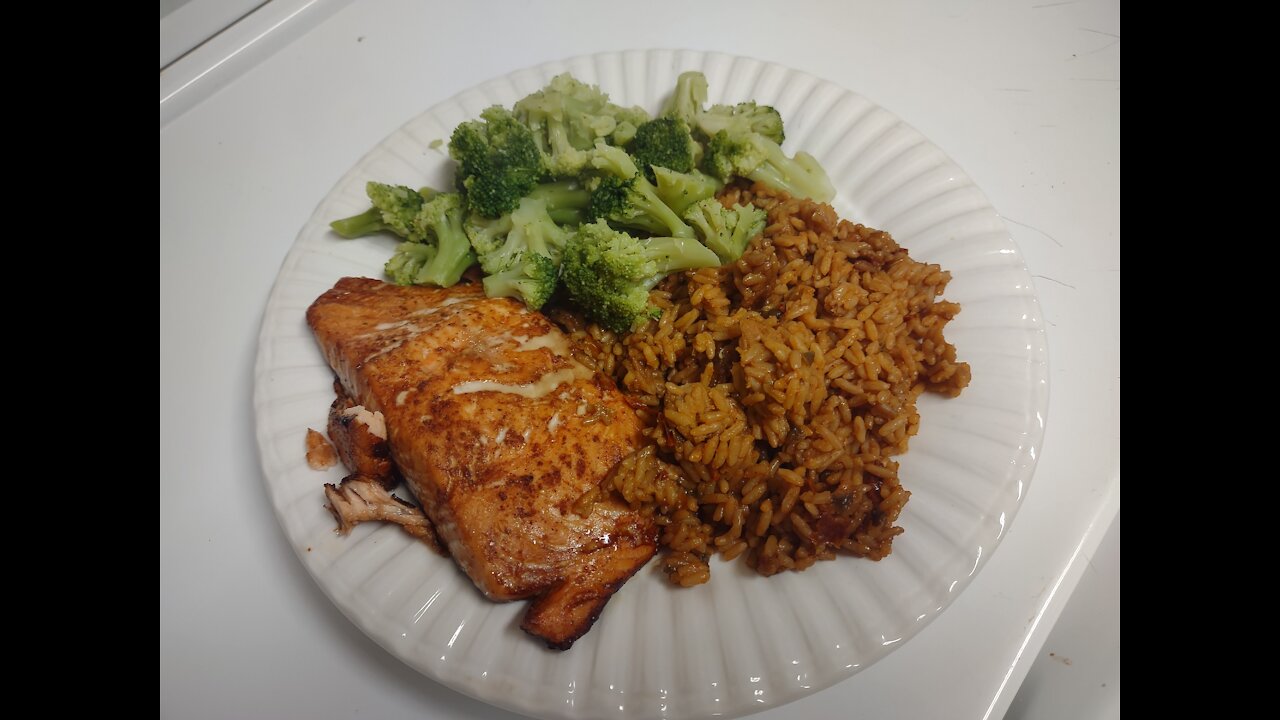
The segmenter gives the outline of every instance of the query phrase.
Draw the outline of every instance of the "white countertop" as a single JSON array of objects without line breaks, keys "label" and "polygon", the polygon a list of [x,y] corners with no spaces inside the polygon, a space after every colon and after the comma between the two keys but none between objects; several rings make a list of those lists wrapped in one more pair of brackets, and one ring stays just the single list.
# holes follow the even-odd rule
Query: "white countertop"
[{"label": "white countertop", "polygon": [[316,204],[363,153],[406,120],[437,102],[486,79],[557,58],[623,48],[690,47],[758,57],[804,70],[862,94],[913,124],[965,168],[1008,222],[1032,273],[1048,326],[1051,404],[1042,457],[1021,511],[986,567],[950,608],[904,647],[844,683],[753,717],[997,718],[1004,714],[1120,506],[1119,367],[1120,68],[1119,2],[1073,2],[677,2],[650,0],[619,29],[609,28],[613,3],[273,0],[164,69],[160,81],[160,708],[162,718],[351,717],[514,718],[428,680],[377,647],[329,603],[292,553],[268,503],[259,465],[250,399],[259,320],[280,262]]}]

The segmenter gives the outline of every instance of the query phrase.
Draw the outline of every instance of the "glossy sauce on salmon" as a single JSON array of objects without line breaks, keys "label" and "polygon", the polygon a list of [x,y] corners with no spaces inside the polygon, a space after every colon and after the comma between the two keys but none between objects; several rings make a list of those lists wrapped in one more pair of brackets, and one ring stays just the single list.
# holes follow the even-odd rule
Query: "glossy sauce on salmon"
[{"label": "glossy sauce on salmon", "polygon": [[614,591],[653,556],[657,541],[653,521],[613,500],[599,503],[587,518],[572,513],[573,503],[603,478],[616,463],[641,445],[641,422],[609,380],[599,378],[571,357],[567,338],[544,317],[513,300],[486,298],[480,285],[458,285],[448,289],[397,286],[365,278],[344,278],[311,305],[306,317],[328,361],[351,397],[370,412],[381,411],[393,459],[457,562],[487,597],[496,600],[535,598],[522,626],[554,647],[565,648],[588,629]]}]

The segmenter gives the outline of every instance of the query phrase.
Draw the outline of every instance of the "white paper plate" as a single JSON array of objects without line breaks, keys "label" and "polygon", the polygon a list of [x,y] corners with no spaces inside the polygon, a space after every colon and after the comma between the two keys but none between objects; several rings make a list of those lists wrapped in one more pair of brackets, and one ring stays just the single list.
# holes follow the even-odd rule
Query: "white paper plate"
[{"label": "white paper plate", "polygon": [[[365,156],[321,202],[285,260],[265,312],[256,371],[255,407],[263,466],[278,517],[303,563],[333,602],[373,640],[432,679],[495,705],[539,716],[575,718],[694,717],[743,714],[781,704],[851,676],[901,645],[947,607],[989,557],[1017,509],[1033,471],[1047,408],[1047,352],[1039,309],[1025,265],[998,214],[958,166],[913,128],[861,96],[798,71],[751,59],[699,52],[635,51],[584,57],[516,72],[446,100],[404,125]],[[899,522],[906,530],[883,563],[847,558],[770,578],[758,577],[739,563],[714,562],[711,583],[688,590],[672,588],[651,562],[612,599],[595,627],[565,654],[546,650],[517,627],[526,605],[487,602],[451,561],[432,554],[394,527],[361,526],[347,538],[337,538],[320,487],[342,475],[309,470],[303,452],[306,427],[323,427],[332,394],[330,373],[303,320],[304,309],[342,275],[379,276],[394,243],[385,237],[345,241],[328,231],[327,222],[366,209],[366,180],[444,187],[452,180],[447,158],[428,145],[491,104],[510,105],[564,70],[607,91],[616,102],[656,110],[682,70],[705,72],[713,102],[757,101],[777,106],[787,123],[787,151],[807,150],[825,165],[839,193],[835,205],[841,216],[889,231],[918,260],[940,263],[955,276],[945,297],[964,306],[946,332],[973,369],[973,383],[957,400],[921,399],[922,429],[901,461],[902,484],[914,493]]]}]

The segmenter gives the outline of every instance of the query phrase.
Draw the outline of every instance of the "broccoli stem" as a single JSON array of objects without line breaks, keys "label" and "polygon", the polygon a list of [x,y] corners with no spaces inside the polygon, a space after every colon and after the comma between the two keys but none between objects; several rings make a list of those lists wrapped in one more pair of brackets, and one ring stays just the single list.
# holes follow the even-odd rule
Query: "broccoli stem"
[{"label": "broccoli stem", "polygon": [[[643,202],[637,202],[638,206],[642,208],[650,215],[658,220],[671,235],[677,238],[695,238],[693,229],[688,225],[669,207],[660,199],[652,185],[642,176],[637,176],[635,180],[634,189]],[[654,227],[650,232],[661,232]]]},{"label": "broccoli stem", "polygon": [[683,216],[688,208],[702,200],[714,196],[721,186],[716,178],[696,171],[689,173],[679,173],[660,167],[654,167],[655,181],[655,192],[660,199],[677,214]]},{"label": "broccoli stem", "polygon": [[670,273],[683,270],[719,266],[721,263],[715,252],[694,239],[675,237],[654,237],[643,241],[646,255],[658,265],[659,274],[646,284],[646,289],[653,287],[657,282]]},{"label": "broccoli stem", "polygon": [[536,186],[527,197],[545,201],[549,212],[560,210],[583,210],[590,204],[590,193],[576,181],[558,181],[560,182],[543,183]]},{"label": "broccoli stem", "polygon": [[353,216],[333,221],[329,224],[333,230],[346,239],[353,239],[387,229],[382,217],[382,213],[377,207],[372,207],[368,210]]},{"label": "broccoli stem", "polygon": [[456,284],[465,270],[477,261],[461,221],[457,213],[448,213],[445,217],[431,225],[433,231],[438,241],[438,251],[434,259],[425,266],[416,279],[419,284],[433,284],[442,287],[449,287]]},{"label": "broccoli stem", "polygon": [[820,202],[829,202],[835,195],[834,189],[822,168],[811,155],[801,152],[789,159],[777,144],[766,139],[758,144],[765,149],[765,161],[747,175],[748,178],[785,191],[794,196],[807,198]]},{"label": "broccoli stem", "polygon": [[549,209],[547,212],[552,221],[561,226],[568,225],[577,225],[582,224],[585,220],[585,214],[582,209],[564,208],[559,209]]}]

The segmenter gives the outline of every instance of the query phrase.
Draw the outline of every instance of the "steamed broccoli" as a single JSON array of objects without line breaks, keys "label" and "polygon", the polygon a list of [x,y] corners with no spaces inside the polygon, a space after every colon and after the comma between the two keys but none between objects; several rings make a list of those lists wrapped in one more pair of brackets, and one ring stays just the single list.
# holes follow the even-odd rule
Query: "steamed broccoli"
[{"label": "steamed broccoli", "polygon": [[821,202],[829,202],[834,196],[834,189],[824,171],[813,156],[803,152],[797,153],[794,158],[788,158],[777,143],[760,133],[720,130],[708,143],[703,165],[708,172],[728,182],[733,176],[742,176],[784,191],[796,197],[806,197]]},{"label": "steamed broccoli", "polygon": [[[530,200],[541,201],[546,214],[554,224],[562,226],[576,226],[583,221],[590,202],[590,192],[575,180],[540,183],[521,201]],[[485,218],[473,213],[466,218],[464,228],[484,267],[484,256],[502,246],[513,227],[512,212],[497,218]]]},{"label": "steamed broccoli", "polygon": [[610,102],[607,95],[594,86],[584,84],[566,73],[553,78],[546,87],[515,103],[515,116],[531,130],[537,146],[545,158],[546,166],[553,177],[571,177],[577,175],[587,163],[589,152],[600,139],[619,146],[628,144],[634,136],[638,125],[649,118],[641,108],[623,108]]},{"label": "steamed broccoli", "polygon": [[[475,262],[470,242],[463,228],[463,199],[458,193],[440,193],[425,202],[413,219],[410,227],[415,236],[425,238],[420,244],[431,247],[435,253],[428,255],[427,251],[409,248],[402,244],[396,254],[409,256],[399,261],[394,256],[387,266],[388,273],[400,284],[427,284],[449,287],[456,283],[467,268]],[[412,279],[404,282],[408,275],[412,267]],[[397,263],[394,269],[391,263]]]},{"label": "steamed broccoli", "polygon": [[719,262],[714,252],[692,239],[657,237],[641,240],[611,228],[604,221],[581,226],[569,239],[563,254],[561,278],[573,302],[601,325],[617,332],[628,332],[641,320],[656,316],[648,301],[648,291],[670,272],[694,268],[718,266]]},{"label": "steamed broccoli", "polygon": [[780,147],[785,137],[782,116],[772,107],[751,102],[702,108],[707,96],[707,80],[700,72],[690,71],[680,75],[675,92],[664,110],[665,114],[681,118],[708,138],[702,162],[704,170],[726,182],[737,176],[745,177],[788,192],[793,195],[826,202],[834,196],[834,189],[822,168],[813,157],[805,153],[797,153],[794,158],[788,158]]},{"label": "steamed broccoli", "polygon": [[694,126],[696,114],[703,112],[703,105],[708,99],[708,81],[703,73],[696,71],[687,71],[678,76],[676,88],[663,109],[663,115],[678,117],[686,122],[690,127]]},{"label": "steamed broccoli", "polygon": [[394,254],[386,263],[384,268],[385,272],[397,285],[410,285],[417,284],[417,277],[435,258],[437,254],[437,246],[416,242],[405,242],[398,245]]},{"label": "steamed broccoli", "polygon": [[682,215],[692,205],[704,199],[713,197],[723,185],[718,180],[697,170],[686,173],[674,172],[663,167],[654,167],[655,183],[655,192],[660,199],[678,215]]},{"label": "steamed broccoli", "polygon": [[625,107],[613,105],[616,121],[615,129],[608,138],[611,144],[622,147],[627,147],[632,142],[639,127],[650,119],[649,114],[642,108],[638,106]]},{"label": "steamed broccoli", "polygon": [[733,262],[742,255],[750,241],[762,232],[766,223],[766,211],[751,205],[747,206],[735,205],[731,208],[726,208],[715,198],[707,198],[695,204],[686,211],[684,218],[697,229],[703,243],[715,253],[723,263]]},{"label": "steamed broccoli", "polygon": [[368,210],[359,214],[330,222],[330,227],[341,236],[347,239],[353,239],[377,232],[389,229],[383,219],[381,211],[377,207],[372,207]]},{"label": "steamed broccoli", "polygon": [[555,262],[546,256],[535,253],[526,253],[507,270],[487,276],[482,280],[486,295],[490,297],[511,297],[520,299],[532,310],[539,310],[552,295],[557,285],[559,269]]},{"label": "steamed broccoli", "polygon": [[592,179],[589,185],[592,197],[588,216],[593,220],[606,219],[619,225],[655,234],[667,234],[675,237],[694,238],[693,230],[658,197],[654,188],[640,173],[632,158],[622,149],[601,144],[597,145],[591,156],[591,166],[604,173],[604,177]]},{"label": "steamed broccoli", "polygon": [[427,197],[436,192],[427,187],[417,191],[405,186],[384,184],[370,181],[366,185],[366,192],[372,203],[372,207],[364,213],[331,222],[331,227],[343,237],[350,239],[380,231],[388,230],[404,238],[420,242],[423,238],[410,236],[412,232],[411,223]]},{"label": "steamed broccoli", "polygon": [[715,105],[708,110],[697,114],[694,123],[707,137],[713,137],[721,131],[726,130],[733,134],[742,134],[748,132],[756,132],[781,145],[785,138],[782,118],[776,109],[770,106],[760,105],[754,102],[745,102],[735,106],[723,105]]},{"label": "steamed broccoli", "polygon": [[537,198],[525,198],[507,218],[509,227],[504,238],[485,236],[476,244],[477,238],[473,237],[481,265],[487,276],[484,280],[486,294],[492,297],[510,296],[521,298],[530,309],[539,309],[553,293],[558,281],[559,259],[570,234],[555,223],[547,211],[547,201]]},{"label": "steamed broccoli", "polygon": [[511,215],[509,213],[495,219],[485,218],[473,213],[464,220],[464,230],[477,256],[482,258],[486,254],[501,246],[512,227]]},{"label": "steamed broccoli", "polygon": [[447,287],[456,283],[461,275],[475,260],[469,241],[462,225],[463,201],[458,193],[440,193],[430,188],[415,191],[408,187],[369,182],[365,189],[374,206],[369,212],[330,223],[332,227],[345,237],[355,237],[377,231],[389,230],[409,241],[398,245],[395,255],[385,264],[385,272],[398,284],[431,284]]},{"label": "steamed broccoli", "polygon": [[478,255],[482,269],[489,275],[509,269],[526,253],[540,254],[549,258],[558,265],[561,252],[569,236],[568,232],[556,224],[548,213],[545,201],[526,197],[509,217],[510,226],[504,237],[491,236],[474,246]]},{"label": "steamed broccoli", "polygon": [[465,191],[468,207],[473,211],[487,217],[497,217],[513,209],[546,173],[544,162],[532,132],[510,112],[499,106],[493,106],[481,112],[481,119],[462,123],[454,130],[449,143],[449,153],[459,164],[457,175],[458,190]]},{"label": "steamed broccoli", "polygon": [[693,238],[693,230],[656,196],[655,191],[642,176],[636,175],[624,180],[614,176],[608,176],[594,180],[589,215],[593,220],[606,220],[616,225],[657,235],[667,234],[678,237]]},{"label": "steamed broccoli", "polygon": [[664,116],[647,122],[639,127],[629,150],[639,167],[644,170],[647,178],[652,181],[654,177],[652,168],[656,166],[682,173],[692,170],[701,156],[701,147],[694,141],[688,124],[678,117]]},{"label": "steamed broccoli", "polygon": [[663,111],[664,115],[681,119],[691,128],[695,128],[708,138],[712,137],[722,130],[729,130],[735,134],[746,132],[757,132],[780,144],[784,141],[783,122],[779,113],[772,106],[760,105],[752,101],[731,105],[716,105],[704,110],[708,94],[708,84],[704,75],[696,70],[680,74],[676,88]]},{"label": "steamed broccoli", "polygon": [[590,203],[590,193],[576,179],[538,184],[527,197],[544,201],[549,215],[558,225],[578,225],[584,220],[584,214]]}]

